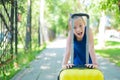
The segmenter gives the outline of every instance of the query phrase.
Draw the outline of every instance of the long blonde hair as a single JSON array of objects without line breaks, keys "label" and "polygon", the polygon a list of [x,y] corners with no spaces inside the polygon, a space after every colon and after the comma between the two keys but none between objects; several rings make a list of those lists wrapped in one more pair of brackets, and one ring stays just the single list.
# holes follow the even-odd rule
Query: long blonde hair
[{"label": "long blonde hair", "polygon": [[[80,19],[86,26],[86,21],[83,17],[77,16],[75,16],[74,19]],[[71,20],[72,22],[71,16],[68,20],[68,30],[71,30]]]}]

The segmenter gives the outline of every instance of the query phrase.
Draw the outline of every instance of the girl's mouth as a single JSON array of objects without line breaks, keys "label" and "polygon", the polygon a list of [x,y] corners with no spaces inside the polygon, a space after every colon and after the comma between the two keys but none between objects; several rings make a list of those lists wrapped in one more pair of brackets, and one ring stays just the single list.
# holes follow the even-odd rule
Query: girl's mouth
[{"label": "girl's mouth", "polygon": [[82,32],[80,32],[78,33],[76,34],[80,36],[82,35]]}]

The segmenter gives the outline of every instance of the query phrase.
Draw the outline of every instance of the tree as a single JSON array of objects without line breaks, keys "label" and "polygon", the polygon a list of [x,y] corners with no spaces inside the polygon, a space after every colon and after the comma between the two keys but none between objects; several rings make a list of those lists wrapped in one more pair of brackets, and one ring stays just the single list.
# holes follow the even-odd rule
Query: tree
[{"label": "tree", "polygon": [[43,35],[44,31],[44,8],[45,0],[40,0],[40,10],[39,14],[40,12],[40,17],[39,22],[40,20],[39,31],[39,45],[43,44],[45,40],[44,37],[44,33]]},{"label": "tree", "polygon": [[111,16],[112,21],[111,24],[113,27],[113,28],[120,29],[119,21],[120,21],[119,7],[118,4],[120,3],[118,1],[120,0],[101,0],[99,7],[100,7],[100,10],[103,10],[107,13],[105,14]]},{"label": "tree", "polygon": [[[68,18],[70,17],[70,13],[71,14],[79,12],[81,12],[84,10],[82,9],[81,8],[80,1],[78,0],[68,0],[70,1],[66,0],[47,0],[46,2],[46,6],[45,10],[44,14],[45,12],[44,16],[46,21],[49,26],[49,28],[53,30],[57,35],[64,33],[65,34],[66,33],[68,32],[66,32],[68,28],[67,23],[68,25]],[[76,5],[73,5],[74,4]]]},{"label": "tree", "polygon": [[107,23],[107,19],[104,11],[101,13],[102,15],[100,19],[99,27],[98,40],[98,44],[99,48],[104,48],[105,46],[105,35],[104,37],[106,24]]},{"label": "tree", "polygon": [[28,0],[28,8],[27,12],[28,10],[27,15],[27,19],[26,32],[25,45],[25,49],[30,49],[31,47],[31,0]]}]

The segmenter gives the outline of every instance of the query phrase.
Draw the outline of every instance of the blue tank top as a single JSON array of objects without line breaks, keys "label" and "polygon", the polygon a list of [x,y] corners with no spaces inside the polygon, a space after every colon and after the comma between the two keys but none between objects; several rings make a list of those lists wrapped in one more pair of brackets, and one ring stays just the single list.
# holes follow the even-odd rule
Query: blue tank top
[{"label": "blue tank top", "polygon": [[[81,41],[77,41],[76,37],[74,35],[74,65],[85,65],[86,63],[86,36],[87,38],[86,33],[86,29],[85,27],[85,32],[82,40]],[[89,56],[89,64],[92,64],[92,61],[90,55]]]}]

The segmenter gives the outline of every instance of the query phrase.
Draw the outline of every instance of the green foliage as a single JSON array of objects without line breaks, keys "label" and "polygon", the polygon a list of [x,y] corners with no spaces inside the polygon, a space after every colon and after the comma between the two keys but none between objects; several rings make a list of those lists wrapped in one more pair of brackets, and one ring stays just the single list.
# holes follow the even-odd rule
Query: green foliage
[{"label": "green foliage", "polygon": [[95,27],[93,26],[99,26],[99,20],[101,16],[101,12],[103,12],[104,11],[107,17],[108,15],[110,17],[110,21],[111,27],[116,29],[120,29],[120,23],[119,25],[120,17],[120,12],[118,6],[118,0],[91,0],[91,3],[89,7],[88,5],[88,12],[90,16],[91,26]]},{"label": "green foliage", "polygon": [[[85,6],[80,0],[45,0],[44,10],[44,14],[45,26],[47,26],[49,29],[58,34],[63,34],[67,33],[68,25],[67,27],[69,15],[73,13],[86,12],[90,15],[91,23],[92,26],[98,27],[99,23],[99,20],[101,16],[100,12],[105,11],[107,16],[108,15],[112,17],[111,18],[112,26],[116,28],[116,29],[120,29],[120,23],[119,25],[120,17],[118,6],[118,0],[91,0],[90,4],[89,6]],[[28,65],[29,62],[34,59],[36,54],[39,53],[40,50],[38,48],[38,30],[39,24],[38,26],[40,11],[40,0],[32,0],[32,29],[31,27],[32,33],[32,50],[28,52],[24,52],[24,42],[26,30],[27,12],[27,0],[17,0],[18,2],[18,13],[22,14],[21,15],[21,22],[18,22],[18,54],[17,58],[18,60],[18,64],[20,64],[20,67]],[[115,59],[115,62],[118,61],[117,64],[120,64],[120,58],[118,57],[120,55],[117,53],[120,53],[118,47],[117,49],[113,48],[112,49],[98,50],[95,51],[97,52],[104,55],[104,54],[108,56],[113,62]],[[111,45],[114,46],[118,46],[119,43],[111,42],[107,42],[107,46]],[[95,41],[95,44],[97,44],[97,41]],[[117,56],[115,56],[116,54]],[[21,63],[22,62],[24,63]]]},{"label": "green foliage", "polygon": [[[33,2],[31,3],[35,5],[32,5],[32,40],[31,44],[32,42],[32,47],[30,51],[25,52],[24,48],[25,38],[26,31],[27,15],[27,0],[17,0],[18,2],[18,12],[21,16],[21,20],[22,21],[18,22],[18,37],[17,35],[18,39],[18,50],[17,50],[18,52],[16,56],[14,52],[15,59],[7,65],[6,64],[3,71],[1,67],[0,68],[1,72],[0,76],[0,80],[8,80],[14,76],[18,71],[24,67],[25,67],[33,60],[34,60],[37,54],[40,54],[40,51],[44,49],[46,45],[47,44],[44,44],[39,47],[38,44],[38,34],[37,30],[38,30],[39,9],[39,4],[40,6],[39,1],[41,0],[32,0]],[[18,65],[18,66],[16,69],[14,63],[15,61]],[[4,71],[5,71],[6,69],[5,76],[3,72]]]},{"label": "green foliage", "polygon": [[112,18],[111,23],[112,27],[117,28],[115,29],[120,29],[119,20],[120,22],[120,13],[119,15],[120,12],[118,6],[118,0],[101,0],[99,7],[100,11],[104,11],[103,10],[107,13],[105,14],[111,16],[111,20]]},{"label": "green foliage", "polygon": [[75,1],[71,0],[70,1],[64,0],[48,0],[46,1],[46,5],[45,8],[46,6],[45,11],[45,18],[47,22],[48,25],[49,23],[48,27],[52,28],[52,29],[56,31],[54,32],[61,33],[65,33],[67,29],[68,19],[70,14],[76,12],[81,12],[78,10],[80,10],[78,6],[79,5],[74,5],[72,4],[77,4],[77,1],[79,0],[73,0]]},{"label": "green foliage", "polygon": [[2,72],[2,76],[0,73],[0,80],[10,80],[16,73],[17,75],[17,71],[18,72],[25,67],[28,67],[29,63],[36,58],[36,55],[40,54],[40,53],[46,46],[46,44],[43,44],[39,49],[38,47],[26,52],[25,53],[24,49],[19,49],[19,52],[15,59],[10,63],[5,66],[6,67],[0,68],[0,70],[1,70],[5,68],[6,68],[6,72],[5,69],[3,74]]},{"label": "green foliage", "polygon": [[18,13],[22,13],[20,14],[24,13],[23,14],[27,12],[27,1],[25,0],[19,0],[18,3]]},{"label": "green foliage", "polygon": [[116,13],[113,13],[112,17],[111,15],[112,20],[111,21],[112,25],[115,29],[119,29],[120,31],[120,23],[119,25],[120,19],[120,15]]},{"label": "green foliage", "polygon": [[118,5],[118,0],[101,0],[100,3],[99,7],[100,7],[101,10],[112,10],[110,11],[114,10],[116,5]]},{"label": "green foliage", "polygon": [[98,27],[99,25],[99,20],[101,16],[101,12],[99,8],[98,1],[92,1],[90,6],[88,8],[88,13],[90,16],[90,23],[92,27]]},{"label": "green foliage", "polygon": [[[4,3],[10,3],[12,1],[10,0],[3,0]],[[0,0],[0,4],[2,4],[2,0]]]}]

